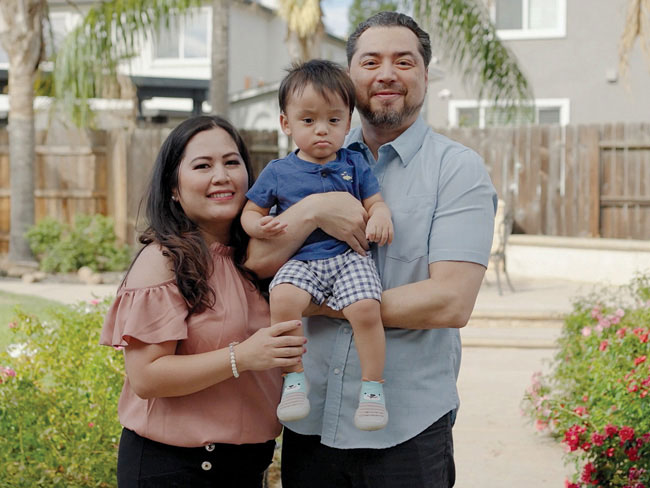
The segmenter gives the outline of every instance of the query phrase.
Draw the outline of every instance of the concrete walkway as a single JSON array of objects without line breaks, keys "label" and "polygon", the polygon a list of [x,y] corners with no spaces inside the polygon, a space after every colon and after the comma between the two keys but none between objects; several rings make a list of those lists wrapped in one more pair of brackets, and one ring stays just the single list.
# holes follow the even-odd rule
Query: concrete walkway
[{"label": "concrete walkway", "polygon": [[[454,430],[458,488],[512,488],[522,486],[529,488],[562,488],[571,468],[563,465],[563,447],[546,436],[539,434],[520,412],[520,402],[534,372],[548,369],[548,362],[554,355],[554,341],[560,333],[563,315],[571,311],[574,297],[587,295],[594,285],[576,282],[519,278],[512,276],[515,292],[506,289],[501,296],[493,279],[482,285],[470,324],[461,330],[463,342],[463,360],[458,384],[462,403]],[[16,280],[0,279],[0,290],[40,296],[65,303],[71,303],[115,295],[116,285],[87,285],[52,283],[25,284]]]}]

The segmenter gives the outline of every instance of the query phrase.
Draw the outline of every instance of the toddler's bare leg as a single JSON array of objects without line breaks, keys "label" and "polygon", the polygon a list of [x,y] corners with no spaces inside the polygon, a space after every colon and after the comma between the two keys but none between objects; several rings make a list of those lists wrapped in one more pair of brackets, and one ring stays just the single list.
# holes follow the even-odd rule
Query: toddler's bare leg
[{"label": "toddler's bare leg", "polygon": [[[270,295],[271,324],[292,320],[300,320],[302,317],[302,313],[308,306],[312,298],[310,294],[304,290],[288,283],[281,283],[272,288]],[[296,365],[283,369],[283,373],[304,371],[302,365]],[[299,329],[290,335],[301,336],[303,331]]]},{"label": "toddler's bare leg", "polygon": [[362,373],[362,379],[368,381],[382,381],[385,358],[385,334],[380,313],[380,303],[373,299],[364,299],[350,305],[341,311],[350,323],[354,331],[354,338],[360,361]]}]

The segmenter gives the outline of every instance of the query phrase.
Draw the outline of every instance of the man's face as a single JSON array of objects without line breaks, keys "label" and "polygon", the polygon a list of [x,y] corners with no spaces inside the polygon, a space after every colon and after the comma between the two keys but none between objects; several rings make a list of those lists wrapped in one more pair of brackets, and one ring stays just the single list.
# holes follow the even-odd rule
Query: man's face
[{"label": "man's face", "polygon": [[428,77],[423,58],[418,49],[419,45],[416,35],[406,27],[386,26],[368,28],[358,39],[356,49],[350,64],[349,72],[356,89],[356,103],[362,117],[374,127],[385,129],[406,129],[416,120],[424,101]]}]

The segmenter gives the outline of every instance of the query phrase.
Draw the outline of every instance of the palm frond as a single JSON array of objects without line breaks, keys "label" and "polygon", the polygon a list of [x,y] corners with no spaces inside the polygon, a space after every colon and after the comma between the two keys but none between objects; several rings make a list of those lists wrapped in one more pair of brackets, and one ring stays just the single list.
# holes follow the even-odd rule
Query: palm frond
[{"label": "palm frond", "polygon": [[517,115],[529,117],[533,94],[525,76],[519,67],[516,58],[499,39],[486,7],[481,0],[403,0],[404,5],[410,8],[421,25],[432,34],[432,41],[453,67],[459,71],[467,83],[476,90],[478,99],[490,99],[502,106],[510,119]]},{"label": "palm frond", "polygon": [[619,67],[622,77],[626,75],[629,63],[629,55],[638,37],[649,66],[650,64],[650,0],[629,0],[624,29],[619,44]]},{"label": "palm frond", "polygon": [[82,21],[64,40],[55,58],[54,71],[54,88],[55,96],[77,125],[86,126],[92,122],[92,114],[89,105],[89,100],[102,94],[106,87],[116,83],[118,66],[122,62],[135,56],[142,45],[142,41],[152,36],[153,32],[161,25],[169,25],[169,20],[172,15],[182,15],[191,8],[202,4],[202,0],[107,0],[89,9]]}]

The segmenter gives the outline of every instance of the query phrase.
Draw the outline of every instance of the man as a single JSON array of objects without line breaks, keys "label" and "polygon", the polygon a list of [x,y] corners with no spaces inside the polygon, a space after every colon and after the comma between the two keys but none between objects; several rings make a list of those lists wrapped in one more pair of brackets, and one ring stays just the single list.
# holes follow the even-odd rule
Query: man
[{"label": "man", "polygon": [[[323,316],[312,316],[305,324],[308,352],[303,358],[310,383],[312,412],[305,420],[285,424],[282,459],[282,481],[285,488],[322,487],[390,487],[445,488],[453,486],[455,478],[451,429],[459,403],[456,386],[461,354],[459,328],[467,324],[488,262],[497,197],[481,158],[476,153],[432,131],[419,116],[426,92],[431,51],[429,36],[408,16],[392,12],[382,12],[361,23],[349,38],[347,52],[350,78],[354,81],[362,127],[349,133],[347,147],[363,153],[380,182],[382,195],[392,211],[395,232],[393,243],[373,250],[384,288],[380,312],[386,329],[385,393],[391,417],[385,430],[365,433],[354,428],[350,420],[359,394],[354,379],[359,376],[359,362],[347,321]],[[367,245],[361,231],[366,216],[352,202],[335,193],[308,201],[303,200],[279,216],[289,225],[282,246],[276,238],[273,248],[260,242],[251,243],[249,265],[262,274],[270,274],[316,226],[344,241],[361,253]]]}]

